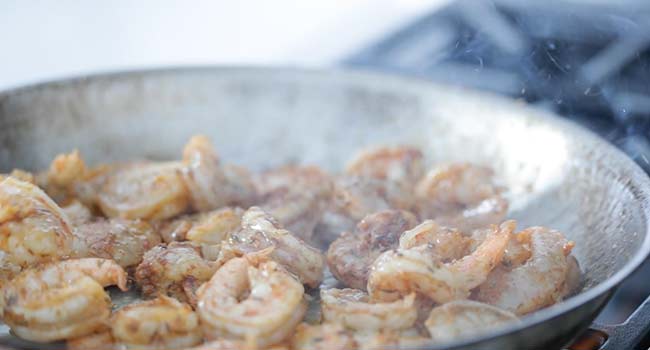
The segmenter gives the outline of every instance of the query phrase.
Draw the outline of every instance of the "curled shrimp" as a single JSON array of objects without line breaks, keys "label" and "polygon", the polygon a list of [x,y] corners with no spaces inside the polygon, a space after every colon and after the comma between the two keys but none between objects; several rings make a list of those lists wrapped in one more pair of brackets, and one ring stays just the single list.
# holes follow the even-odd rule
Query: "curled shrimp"
[{"label": "curled shrimp", "polygon": [[112,260],[89,258],[63,261],[25,270],[3,287],[1,296],[2,318],[15,334],[24,339],[39,342],[47,342],[82,336],[103,328],[110,315],[111,302],[103,287],[115,284],[122,290],[126,290],[126,272]]},{"label": "curled shrimp", "polygon": [[314,232],[315,238],[325,246],[340,236],[342,232],[348,232],[353,230],[358,222],[371,213],[391,209],[411,210],[414,205],[411,191],[402,190],[398,185],[391,181],[386,181],[375,178],[352,175],[345,175],[335,179],[331,200]]},{"label": "curled shrimp", "polygon": [[470,254],[450,262],[445,262],[436,257],[427,246],[418,246],[414,248],[390,250],[384,253],[374,261],[368,281],[368,291],[373,300],[393,300],[414,291],[427,296],[437,303],[444,303],[454,300],[467,298],[471,290],[483,283],[494,268],[500,262],[515,225],[514,221],[509,221],[499,225],[494,225],[484,241]]},{"label": "curled shrimp", "polygon": [[147,222],[139,220],[109,219],[96,219],[96,220],[78,225],[74,232],[75,258],[92,257],[112,259],[123,267],[136,266],[141,262],[146,251],[160,243],[160,237]]},{"label": "curled shrimp", "polygon": [[415,304],[415,294],[411,294],[402,299],[393,302],[379,303],[371,303],[367,294],[361,290],[349,289],[327,289],[320,292],[321,299],[322,315],[325,322],[339,323],[349,328],[357,330],[402,329],[406,329],[412,327],[417,318],[417,312]]},{"label": "curled shrimp", "polygon": [[203,338],[198,317],[189,305],[181,303],[175,299],[162,296],[155,299],[125,306],[117,311],[111,318],[111,333],[116,342],[129,348],[146,349],[154,349],[167,348],[172,349],[189,347],[201,343]]},{"label": "curled shrimp", "polygon": [[115,341],[113,337],[110,329],[106,329],[79,337],[66,340],[66,350],[111,350],[115,348]]},{"label": "curled shrimp", "polygon": [[491,304],[519,315],[523,315],[558,302],[566,293],[566,279],[570,272],[571,260],[567,258],[574,244],[566,239],[564,235],[558,231],[543,227],[531,227],[519,233],[518,237],[521,242],[528,242],[530,249],[530,257],[520,265],[509,268],[496,269],[489,277],[485,283],[479,287],[475,294],[475,298],[480,301]]},{"label": "curled shrimp", "polygon": [[346,329],[340,323],[325,323],[317,325],[310,325],[302,322],[297,328],[291,340],[291,348],[295,350],[348,350],[357,348],[357,344],[351,331]]},{"label": "curled shrimp", "polygon": [[73,244],[72,225],[67,216],[56,203],[35,185],[9,177],[0,182],[0,250],[5,253],[6,262],[22,267],[69,257],[73,252]]},{"label": "curled shrimp", "polygon": [[186,238],[191,241],[202,244],[218,244],[227,238],[229,234],[235,231],[240,227],[243,214],[243,209],[226,207],[211,212],[198,214],[198,218],[190,227],[186,234]]},{"label": "curled shrimp", "polygon": [[286,228],[305,241],[311,241],[315,228],[330,203],[333,187],[333,182],[329,175],[316,166],[287,166],[265,172],[259,175],[256,183],[257,189],[260,194],[260,207],[274,217]]},{"label": "curled shrimp", "polygon": [[354,232],[345,232],[336,240],[330,246],[327,253],[327,260],[330,271],[339,280],[348,286],[357,289],[365,290],[371,265],[379,255],[386,251],[397,247],[399,238],[402,233],[416,225],[417,219],[412,213],[400,210],[384,210],[366,216],[358,225]]},{"label": "curled shrimp", "polygon": [[273,247],[270,258],[280,264],[287,270],[298,278],[302,283],[312,287],[317,287],[323,279],[324,259],[322,253],[295,236],[289,231],[284,229],[276,220],[258,207],[251,207],[244,214],[242,218],[241,229],[230,234],[228,238],[221,246],[220,261],[222,262],[234,256],[241,256]]},{"label": "curled shrimp", "polygon": [[106,181],[97,197],[98,204],[104,214],[109,217],[117,217],[127,219],[167,219],[185,211],[189,203],[188,193],[182,175],[182,164],[178,162],[167,162],[165,163],[143,163],[124,166],[110,175]]},{"label": "curled shrimp", "polygon": [[201,247],[190,242],[173,242],[167,245],[161,244],[146,252],[141,262],[135,270],[135,281],[141,287],[143,295],[150,297],[159,294],[168,295],[195,305],[195,289],[202,283],[209,280],[219,265],[205,259],[202,253]]},{"label": "curled shrimp", "polygon": [[183,176],[189,192],[193,208],[198,211],[208,211],[231,205],[247,207],[255,201],[257,194],[250,174],[243,168],[232,166],[224,166],[220,164],[219,156],[207,136],[199,135],[191,138],[183,150],[183,157],[184,171]]},{"label": "curled shrimp", "polygon": [[391,181],[400,185],[405,190],[412,189],[419,179],[424,175],[423,158],[422,152],[416,148],[407,146],[399,146],[389,147],[385,146],[363,150],[347,164],[346,173],[353,175],[374,178],[385,181]]},{"label": "curled shrimp", "polygon": [[258,347],[263,347],[279,343],[289,336],[306,312],[306,303],[303,296],[304,292],[303,286],[276,262],[270,261],[258,262],[250,257],[232,258],[222,266],[207,283],[201,286],[197,292],[199,302],[197,310],[203,326],[205,335],[210,339],[225,337],[254,341]]},{"label": "curled shrimp", "polygon": [[437,342],[446,342],[470,336],[482,334],[504,326],[506,324],[518,321],[518,318],[512,313],[487,304],[469,300],[456,300],[433,308],[425,324],[433,340]]},{"label": "curled shrimp", "polygon": [[493,183],[493,171],[489,168],[479,166],[468,163],[458,163],[456,164],[445,164],[433,169],[417,184],[415,191],[420,216],[424,218],[433,219],[440,224],[461,229],[467,231],[503,221],[508,209],[508,202],[500,195],[501,189]]},{"label": "curled shrimp", "polygon": [[457,229],[438,225],[435,221],[430,220],[426,220],[412,229],[405,232],[400,236],[399,247],[403,249],[407,249],[419,246],[427,246],[438,259],[443,260],[455,260],[465,255],[472,241]]}]

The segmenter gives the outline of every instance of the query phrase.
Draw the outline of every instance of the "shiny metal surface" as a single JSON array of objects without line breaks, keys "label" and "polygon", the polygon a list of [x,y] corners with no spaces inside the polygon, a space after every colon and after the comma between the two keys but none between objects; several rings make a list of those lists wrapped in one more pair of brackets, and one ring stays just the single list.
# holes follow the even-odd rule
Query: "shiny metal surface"
[{"label": "shiny metal surface", "polygon": [[260,169],[288,162],[314,163],[336,172],[355,150],[367,145],[405,143],[421,146],[430,163],[449,160],[465,160],[491,165],[510,190],[511,209],[509,216],[519,220],[520,226],[545,225],[562,230],[576,242],[575,253],[584,271],[584,290],[575,297],[524,318],[522,323],[486,338],[470,340],[445,347],[456,349],[492,349],[551,348],[560,346],[589,324],[606,301],[614,287],[643,261],[650,250],[650,181],[640,169],[620,152],[591,133],[541,110],[490,95],[408,79],[357,72],[242,68],[196,68],[120,73],[39,85],[0,94],[0,172],[16,167],[34,169],[45,168],[55,154],[78,148],[91,163],[138,158],[163,159],[178,158],[183,144],[192,134],[202,133],[210,135],[226,161]]}]

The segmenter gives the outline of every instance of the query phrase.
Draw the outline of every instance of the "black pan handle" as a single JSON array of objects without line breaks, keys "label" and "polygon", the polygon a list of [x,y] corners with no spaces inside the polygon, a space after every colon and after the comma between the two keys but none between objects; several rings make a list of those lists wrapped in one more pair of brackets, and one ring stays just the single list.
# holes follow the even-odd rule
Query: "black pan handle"
[{"label": "black pan handle", "polygon": [[603,325],[596,323],[591,325],[592,332],[600,332],[606,334],[607,338],[600,348],[596,349],[605,350],[612,350],[635,349],[643,339],[650,331],[650,295],[628,318],[624,323],[615,325]]}]

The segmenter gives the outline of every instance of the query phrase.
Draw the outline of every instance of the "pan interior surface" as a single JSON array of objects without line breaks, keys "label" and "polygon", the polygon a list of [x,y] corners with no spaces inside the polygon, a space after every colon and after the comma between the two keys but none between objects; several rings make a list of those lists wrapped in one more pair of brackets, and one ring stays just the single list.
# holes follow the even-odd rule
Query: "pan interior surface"
[{"label": "pan interior surface", "polygon": [[[0,173],[17,167],[32,170],[45,168],[56,154],[78,149],[90,164],[119,160],[179,158],[182,146],[189,137],[198,133],[210,136],[224,161],[259,170],[287,163],[318,164],[331,171],[340,171],[345,161],[363,146],[382,144],[408,144],[421,147],[430,165],[445,161],[469,161],[493,166],[501,183],[509,188],[510,217],[518,220],[520,229],[530,225],[544,225],[560,230],[577,243],[574,251],[584,273],[583,292],[603,285],[612,276],[625,277],[643,258],[650,247],[646,236],[649,183],[644,173],[621,153],[588,132],[548,114],[512,101],[461,89],[398,78],[351,72],[314,72],[280,69],[207,68],[138,72],[92,77],[16,90],[0,96]],[[544,312],[560,312],[567,307],[568,300]]]}]

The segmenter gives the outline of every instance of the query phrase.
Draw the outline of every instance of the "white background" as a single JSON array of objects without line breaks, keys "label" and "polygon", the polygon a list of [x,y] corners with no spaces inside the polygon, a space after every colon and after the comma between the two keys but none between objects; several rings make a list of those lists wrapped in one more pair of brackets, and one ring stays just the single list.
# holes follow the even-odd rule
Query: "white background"
[{"label": "white background", "polygon": [[314,66],[327,66],[445,3],[445,0],[273,0],[191,1],[153,0],[71,1],[1,0],[0,5],[0,89],[72,75],[132,68],[200,64],[268,64]]}]

